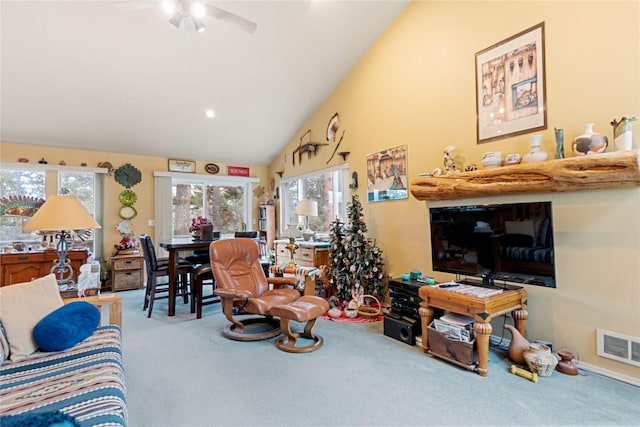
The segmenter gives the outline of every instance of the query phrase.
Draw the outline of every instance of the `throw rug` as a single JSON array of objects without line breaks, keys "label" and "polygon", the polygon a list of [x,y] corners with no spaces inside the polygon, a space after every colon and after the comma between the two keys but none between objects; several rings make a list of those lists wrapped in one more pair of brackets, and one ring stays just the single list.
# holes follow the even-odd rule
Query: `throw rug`
[{"label": "throw rug", "polygon": [[382,314],[376,317],[370,318],[359,317],[351,318],[347,317],[343,314],[338,318],[334,318],[330,317],[326,312],[319,317],[323,319],[338,322],[364,323],[369,322],[373,322],[382,321],[384,317]]}]

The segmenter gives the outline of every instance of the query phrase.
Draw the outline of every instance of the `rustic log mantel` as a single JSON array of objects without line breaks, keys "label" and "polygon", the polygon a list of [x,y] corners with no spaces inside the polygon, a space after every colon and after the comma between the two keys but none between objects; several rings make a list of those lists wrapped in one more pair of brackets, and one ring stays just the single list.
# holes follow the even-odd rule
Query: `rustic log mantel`
[{"label": "rustic log mantel", "polygon": [[417,200],[449,200],[472,197],[541,192],[559,192],[640,186],[640,149],[630,150],[530,163],[459,173],[437,177],[430,176],[414,179],[409,186],[412,194]]}]

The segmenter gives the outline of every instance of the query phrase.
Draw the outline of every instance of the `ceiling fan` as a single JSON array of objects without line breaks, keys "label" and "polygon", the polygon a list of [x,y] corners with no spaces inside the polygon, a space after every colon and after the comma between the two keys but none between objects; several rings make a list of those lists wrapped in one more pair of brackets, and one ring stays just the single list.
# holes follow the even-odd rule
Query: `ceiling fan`
[{"label": "ceiling fan", "polygon": [[[178,29],[184,21],[191,21],[197,32],[203,32],[206,28],[203,18],[208,15],[219,20],[232,24],[244,32],[251,34],[256,31],[257,25],[255,22],[216,6],[210,2],[203,0],[162,0],[162,9],[170,16],[169,23]],[[147,0],[122,0],[112,2],[117,6],[131,8],[138,8],[155,7],[158,3],[157,1]]]}]

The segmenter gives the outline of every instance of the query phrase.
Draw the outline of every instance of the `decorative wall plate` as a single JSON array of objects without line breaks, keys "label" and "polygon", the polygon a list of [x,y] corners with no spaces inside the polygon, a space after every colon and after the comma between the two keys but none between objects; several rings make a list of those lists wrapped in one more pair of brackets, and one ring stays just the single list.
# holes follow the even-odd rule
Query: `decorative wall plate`
[{"label": "decorative wall plate", "polygon": [[119,216],[123,219],[128,220],[133,218],[138,215],[136,209],[131,206],[122,206],[119,212]]},{"label": "decorative wall plate", "polygon": [[117,182],[127,188],[130,188],[141,182],[142,178],[142,174],[141,171],[131,164],[128,163],[123,165],[116,169],[114,174],[116,182]]},{"label": "decorative wall plate", "polygon": [[122,205],[127,206],[132,206],[137,201],[137,197],[136,193],[131,190],[126,190],[122,192],[121,192],[119,196],[119,200]]},{"label": "decorative wall plate", "polygon": [[335,141],[336,135],[337,132],[339,128],[338,113],[335,113],[331,119],[330,120],[327,127],[326,134],[326,140],[329,141]]},{"label": "decorative wall plate", "polygon": [[205,171],[208,173],[212,174],[216,174],[218,173],[220,169],[218,165],[214,163],[207,163],[204,167]]},{"label": "decorative wall plate", "polygon": [[133,228],[131,222],[128,220],[124,220],[120,222],[116,228],[117,228],[118,232],[125,235],[129,235],[133,233]]}]

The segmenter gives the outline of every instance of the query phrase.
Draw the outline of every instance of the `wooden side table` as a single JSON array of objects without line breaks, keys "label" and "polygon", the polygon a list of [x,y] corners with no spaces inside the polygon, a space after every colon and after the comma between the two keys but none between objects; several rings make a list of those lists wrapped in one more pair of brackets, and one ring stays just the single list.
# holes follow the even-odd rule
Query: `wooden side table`
[{"label": "wooden side table", "polygon": [[100,309],[104,305],[109,306],[109,324],[117,325],[122,329],[122,318],[121,297],[119,294],[110,293],[84,297],[80,298],[68,298],[63,300],[65,304],[76,301],[84,301],[94,305]]},{"label": "wooden side table", "polygon": [[421,298],[419,313],[421,317],[422,334],[422,346],[425,353],[429,353],[429,345],[427,329],[434,317],[434,308],[468,316],[474,318],[474,330],[476,334],[476,346],[478,354],[478,362],[477,371],[479,375],[484,376],[488,375],[488,361],[489,337],[492,331],[491,320],[495,317],[511,312],[516,327],[522,335],[526,337],[526,322],[528,318],[528,313],[526,309],[527,293],[525,289],[505,290],[498,294],[485,297],[481,297],[460,293],[456,291],[429,285],[419,287],[419,294]]}]

